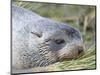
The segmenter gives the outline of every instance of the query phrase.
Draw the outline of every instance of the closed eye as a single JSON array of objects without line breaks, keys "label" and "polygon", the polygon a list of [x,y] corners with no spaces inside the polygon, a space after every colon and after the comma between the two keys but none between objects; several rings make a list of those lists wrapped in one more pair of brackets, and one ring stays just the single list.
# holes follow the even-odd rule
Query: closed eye
[{"label": "closed eye", "polygon": [[62,39],[57,39],[59,40],[55,40],[56,45],[57,44],[62,44],[66,42]]}]

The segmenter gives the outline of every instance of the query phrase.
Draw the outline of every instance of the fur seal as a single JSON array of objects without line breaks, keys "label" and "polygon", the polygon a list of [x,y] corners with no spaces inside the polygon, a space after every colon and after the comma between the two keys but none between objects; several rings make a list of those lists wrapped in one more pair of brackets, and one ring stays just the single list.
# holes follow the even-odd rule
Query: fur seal
[{"label": "fur seal", "polygon": [[83,41],[79,31],[76,29],[67,24],[58,22],[38,15],[38,14],[35,13],[26,9],[13,5],[12,8],[12,69],[20,70],[33,68],[36,67],[44,67],[54,63],[61,60],[66,59],[75,58],[81,54],[84,50],[83,45]]}]

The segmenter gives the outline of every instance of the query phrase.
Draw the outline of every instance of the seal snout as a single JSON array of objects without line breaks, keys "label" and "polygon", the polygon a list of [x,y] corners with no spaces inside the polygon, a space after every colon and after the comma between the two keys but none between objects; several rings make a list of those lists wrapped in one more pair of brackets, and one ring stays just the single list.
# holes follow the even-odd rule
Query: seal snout
[{"label": "seal snout", "polygon": [[78,55],[82,54],[84,52],[84,48],[82,47],[78,47]]}]

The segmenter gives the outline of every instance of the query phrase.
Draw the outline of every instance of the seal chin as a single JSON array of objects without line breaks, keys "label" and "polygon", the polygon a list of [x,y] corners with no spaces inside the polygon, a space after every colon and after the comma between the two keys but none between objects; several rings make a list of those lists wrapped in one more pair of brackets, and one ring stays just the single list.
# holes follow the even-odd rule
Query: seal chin
[{"label": "seal chin", "polygon": [[80,50],[74,50],[67,52],[68,51],[64,52],[64,51],[59,53],[58,57],[60,61],[65,60],[69,60],[76,59],[82,56],[83,54],[84,56],[84,52],[83,48],[80,52]]},{"label": "seal chin", "polygon": [[60,61],[67,60],[77,59],[85,54],[84,53],[83,51],[80,55],[68,56],[63,55],[63,56],[58,57],[59,62]]}]

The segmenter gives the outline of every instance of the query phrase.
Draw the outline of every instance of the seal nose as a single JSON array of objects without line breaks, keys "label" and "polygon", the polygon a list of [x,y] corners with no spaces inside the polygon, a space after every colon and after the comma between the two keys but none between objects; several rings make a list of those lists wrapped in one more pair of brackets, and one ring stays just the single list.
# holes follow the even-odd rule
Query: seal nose
[{"label": "seal nose", "polygon": [[83,53],[84,49],[83,47],[78,47],[78,54],[79,54]]}]

